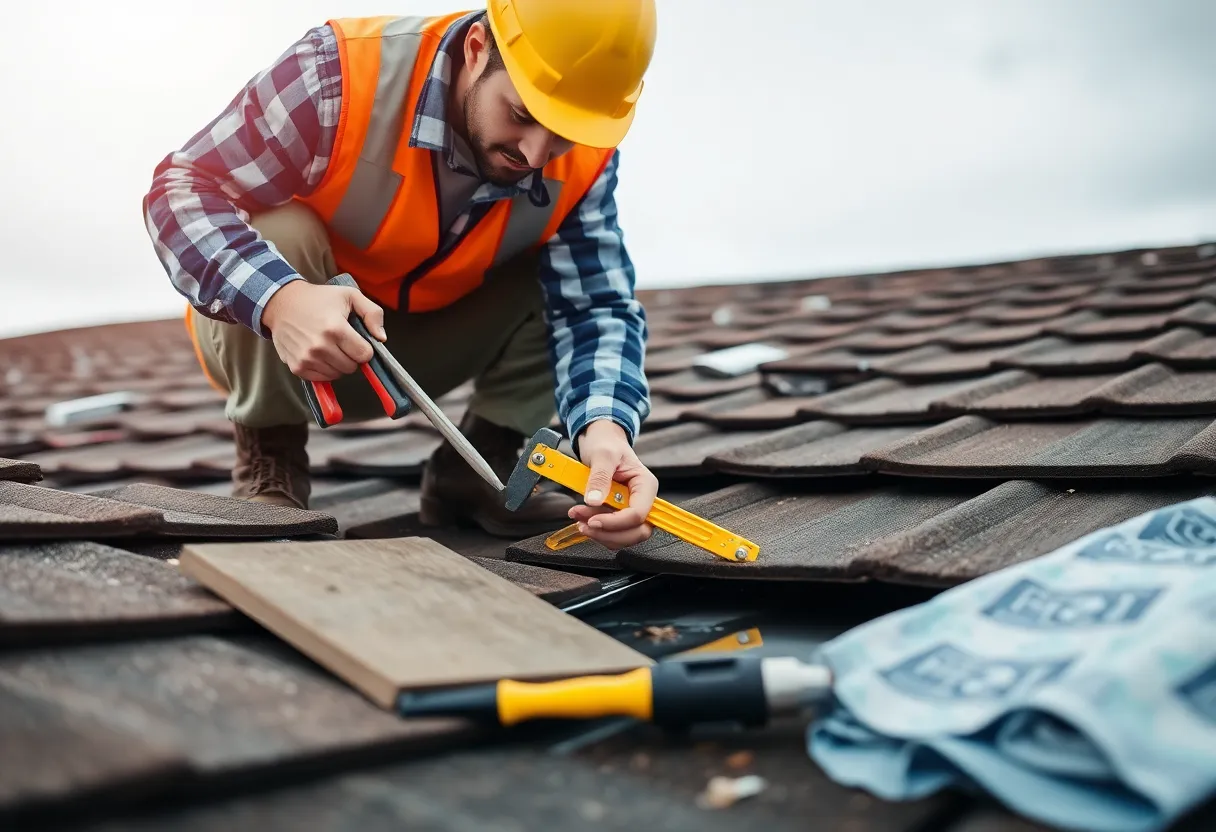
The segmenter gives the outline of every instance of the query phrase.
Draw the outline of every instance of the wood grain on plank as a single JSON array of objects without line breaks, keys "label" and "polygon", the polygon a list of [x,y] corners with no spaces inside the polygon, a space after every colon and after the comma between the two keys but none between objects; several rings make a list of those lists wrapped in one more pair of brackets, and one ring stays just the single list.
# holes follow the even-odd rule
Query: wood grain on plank
[{"label": "wood grain on plank", "polygon": [[434,541],[417,537],[360,541],[267,542],[187,545],[182,552],[181,569],[385,708],[391,708],[402,690],[490,681],[502,678],[538,679],[597,673],[620,672],[652,663],[646,657]]}]

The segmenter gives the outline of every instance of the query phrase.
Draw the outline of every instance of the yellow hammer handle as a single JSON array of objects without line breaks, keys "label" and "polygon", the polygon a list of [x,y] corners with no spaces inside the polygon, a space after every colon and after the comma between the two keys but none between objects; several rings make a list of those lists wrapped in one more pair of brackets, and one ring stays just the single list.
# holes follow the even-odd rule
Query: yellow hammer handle
[{"label": "yellow hammer handle", "polygon": [[617,676],[592,676],[549,682],[534,683],[505,680],[499,682],[497,688],[497,702],[500,725],[510,726],[523,721],[540,718],[566,718],[587,719],[613,715],[628,716],[647,721],[651,718],[653,704],[650,668],[639,668]]},{"label": "yellow hammer handle", "polygon": [[[728,560],[737,561],[753,561],[758,557],[759,545],[657,497],[645,520],[654,526],[670,533],[682,540]],[[585,496],[590,471],[589,467],[555,449],[538,444],[530,453],[528,467],[542,476]],[[627,507],[629,495],[628,488],[614,481],[604,499],[604,504],[620,509]]]}]

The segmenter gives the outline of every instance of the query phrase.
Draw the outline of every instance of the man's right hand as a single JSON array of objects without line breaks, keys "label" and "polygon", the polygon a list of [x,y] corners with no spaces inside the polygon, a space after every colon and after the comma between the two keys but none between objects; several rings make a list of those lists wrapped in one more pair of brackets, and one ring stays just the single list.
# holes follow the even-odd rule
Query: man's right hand
[{"label": "man's right hand", "polygon": [[263,312],[262,321],[271,333],[271,339],[280,357],[296,377],[309,381],[332,381],[357,370],[359,364],[368,362],[374,355],[373,348],[349,325],[348,318],[352,311],[356,312],[371,335],[384,342],[383,309],[354,288],[294,280],[274,293]]}]

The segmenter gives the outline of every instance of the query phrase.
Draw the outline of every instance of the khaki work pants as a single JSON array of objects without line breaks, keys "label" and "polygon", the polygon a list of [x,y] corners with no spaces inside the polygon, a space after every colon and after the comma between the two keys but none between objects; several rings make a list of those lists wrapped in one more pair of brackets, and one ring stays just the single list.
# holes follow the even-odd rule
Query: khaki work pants
[{"label": "khaki work pants", "polygon": [[[555,413],[554,380],[548,354],[541,290],[535,255],[514,260],[488,273],[482,286],[448,307],[428,313],[399,313],[385,308],[386,346],[431,398],[437,398],[471,379],[475,385],[467,410],[490,422],[529,435],[550,423]],[[303,423],[313,420],[299,379],[291,373],[272,343],[242,325],[221,323],[189,309],[198,356],[211,379],[227,392],[226,417],[231,421],[254,428]],[[291,203],[254,216],[250,224],[308,281],[321,284],[338,273],[321,219],[309,208],[299,203]],[[384,417],[384,410],[360,371],[332,382],[346,421],[360,421]]]}]

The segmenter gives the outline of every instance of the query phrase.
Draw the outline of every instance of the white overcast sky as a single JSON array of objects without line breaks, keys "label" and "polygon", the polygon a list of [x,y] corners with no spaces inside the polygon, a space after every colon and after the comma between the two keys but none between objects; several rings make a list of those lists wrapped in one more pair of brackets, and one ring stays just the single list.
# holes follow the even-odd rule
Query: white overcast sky
[{"label": "white overcast sky", "polygon": [[[634,129],[623,145],[619,211],[641,287],[826,274],[1147,245],[1187,244],[1216,237],[1216,2],[1208,0],[760,0],[659,0],[659,41]],[[87,323],[179,315],[182,305],[152,253],[139,206],[155,164],[214,116],[248,79],[311,26],[335,16],[449,11],[465,5],[439,0],[214,0],[192,3],[66,0],[55,4],[13,3],[6,10],[8,39],[0,55],[8,117],[0,136],[2,210],[0,336]]]}]

